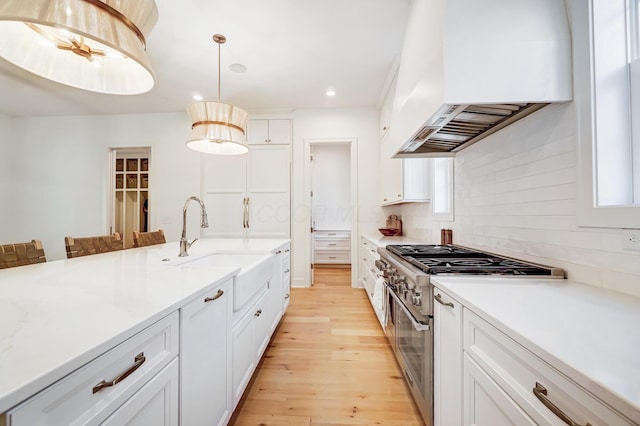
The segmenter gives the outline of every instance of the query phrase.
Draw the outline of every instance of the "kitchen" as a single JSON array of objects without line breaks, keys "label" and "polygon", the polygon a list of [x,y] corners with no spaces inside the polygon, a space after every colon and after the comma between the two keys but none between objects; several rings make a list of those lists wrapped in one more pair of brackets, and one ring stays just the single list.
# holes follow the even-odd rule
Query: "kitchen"
[{"label": "kitchen", "polygon": [[[378,236],[377,229],[389,214],[402,216],[405,236],[417,242],[440,243],[440,228],[452,228],[454,243],[564,269],[569,279],[628,295],[629,299],[640,296],[639,252],[625,248],[626,229],[638,229],[638,222],[625,223],[618,218],[608,224],[583,227],[581,198],[584,169],[576,124],[581,120],[575,102],[563,102],[548,106],[456,154],[454,166],[454,220],[434,214],[430,202],[380,207],[378,169],[371,164],[378,164],[378,113],[375,107],[303,109],[286,112],[293,125],[292,179],[292,286],[307,287],[308,243],[308,218],[304,213],[303,150],[304,138],[358,138],[358,229],[352,229],[354,235]],[[184,112],[167,112],[155,114],[128,114],[124,100],[120,104],[122,113],[115,115],[86,115],[91,109],[70,115],[46,114],[14,116],[10,111],[0,116],[2,140],[21,141],[17,144],[1,144],[1,186],[4,202],[0,214],[3,219],[2,241],[26,241],[36,236],[44,240],[49,260],[65,258],[60,241],[69,228],[78,234],[92,235],[105,228],[107,195],[97,188],[106,188],[107,165],[104,151],[116,141],[125,146],[152,145],[155,164],[155,205],[151,215],[151,229],[163,227],[170,241],[177,241],[180,233],[180,207],[189,196],[200,193],[200,157],[182,146],[189,124]],[[42,83],[31,77],[20,77],[31,83],[34,94],[49,98]],[[354,252],[359,250],[360,238],[353,238]],[[566,2],[569,17],[575,2]],[[261,117],[283,117],[270,112]],[[408,16],[409,5],[403,3],[404,12]],[[214,51],[204,50],[205,59]],[[189,230],[198,229],[190,221]],[[215,75],[207,68],[212,80]]]}]

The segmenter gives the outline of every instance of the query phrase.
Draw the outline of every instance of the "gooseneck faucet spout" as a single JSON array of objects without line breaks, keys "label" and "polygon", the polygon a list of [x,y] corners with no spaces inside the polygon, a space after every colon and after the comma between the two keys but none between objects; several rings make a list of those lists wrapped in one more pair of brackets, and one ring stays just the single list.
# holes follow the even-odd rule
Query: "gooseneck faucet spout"
[{"label": "gooseneck faucet spout", "polygon": [[197,238],[190,242],[187,241],[186,234],[186,226],[187,208],[191,200],[197,201],[200,205],[201,209],[201,228],[205,228],[209,227],[208,222],[206,208],[203,202],[197,197],[191,195],[186,201],[183,208],[183,224],[181,237],[180,242],[180,252],[179,256],[182,257],[188,256],[188,249],[197,239]]}]

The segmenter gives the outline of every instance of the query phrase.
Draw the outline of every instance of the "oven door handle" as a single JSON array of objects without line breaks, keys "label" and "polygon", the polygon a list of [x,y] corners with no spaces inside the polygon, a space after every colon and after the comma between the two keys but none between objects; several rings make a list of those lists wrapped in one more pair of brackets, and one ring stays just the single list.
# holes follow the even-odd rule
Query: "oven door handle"
[{"label": "oven door handle", "polygon": [[431,330],[430,325],[421,323],[415,319],[414,315],[408,310],[404,304],[400,299],[389,286],[385,282],[385,286],[391,295],[405,314],[410,320],[413,326],[416,331],[427,331]]}]

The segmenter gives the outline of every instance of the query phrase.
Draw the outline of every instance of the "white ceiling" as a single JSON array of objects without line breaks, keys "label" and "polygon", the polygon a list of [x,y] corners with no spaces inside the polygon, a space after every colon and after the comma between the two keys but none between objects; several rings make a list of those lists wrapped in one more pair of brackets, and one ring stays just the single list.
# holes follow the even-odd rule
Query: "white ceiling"
[{"label": "white ceiling", "polygon": [[[400,55],[408,11],[408,0],[156,0],[160,18],[147,40],[148,51],[156,76],[156,85],[149,93],[132,96],[120,96],[97,94],[65,86],[42,79],[0,59],[0,113],[15,116],[142,113],[183,111],[194,93],[200,93],[207,99],[217,99],[217,45],[211,40],[214,32],[227,36],[227,43],[221,47],[222,87],[221,99],[254,112],[311,108],[376,106],[395,58]],[[243,74],[232,73],[228,68],[233,62],[247,66],[247,72]],[[324,93],[330,85],[338,92],[334,98],[328,98]]]}]

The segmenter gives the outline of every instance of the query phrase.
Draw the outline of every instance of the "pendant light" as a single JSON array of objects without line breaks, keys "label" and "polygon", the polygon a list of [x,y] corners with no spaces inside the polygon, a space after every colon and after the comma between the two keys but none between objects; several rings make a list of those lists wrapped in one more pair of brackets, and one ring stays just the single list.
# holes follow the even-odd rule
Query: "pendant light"
[{"label": "pendant light", "polygon": [[76,88],[101,93],[119,95],[130,95],[143,93],[152,89],[156,81],[146,50],[146,37],[158,20],[158,12],[154,0],[1,0],[0,5],[0,56],[19,67],[45,78]]},{"label": "pendant light", "polygon": [[248,118],[248,113],[239,107],[220,101],[220,45],[226,42],[225,36],[216,33],[213,37],[213,41],[218,44],[218,101],[199,101],[189,104],[186,109],[192,123],[190,135],[186,143],[187,147],[193,150],[209,154],[224,155],[235,155],[247,153],[248,149],[245,136],[246,122]]}]

